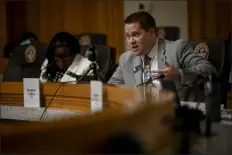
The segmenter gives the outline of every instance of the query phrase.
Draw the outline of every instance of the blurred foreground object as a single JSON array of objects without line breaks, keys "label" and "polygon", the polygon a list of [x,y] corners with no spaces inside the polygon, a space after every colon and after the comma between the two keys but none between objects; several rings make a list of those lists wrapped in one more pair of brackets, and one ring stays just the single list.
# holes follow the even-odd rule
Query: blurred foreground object
[{"label": "blurred foreground object", "polygon": [[[195,123],[190,119],[188,122],[189,117],[185,117],[186,113],[190,115],[187,108],[181,109],[176,119],[174,106],[175,95],[169,91],[159,91],[156,89],[150,87],[126,88],[111,86],[104,86],[108,93],[116,94],[111,96],[112,97],[116,95],[120,98],[120,95],[124,96],[124,100],[119,103],[119,102],[112,108],[104,109],[103,112],[86,115],[73,118],[40,124],[31,124],[18,126],[2,125],[0,130],[1,138],[2,153],[52,154],[123,154],[127,153],[134,154],[155,154],[167,154],[186,153],[188,150],[183,150],[183,142],[191,147],[195,133],[189,129],[189,125],[192,127]],[[183,123],[187,121],[188,123],[186,127]],[[186,134],[188,134],[188,140],[186,143]],[[112,100],[108,94],[108,100]],[[196,118],[192,114],[191,118]],[[127,94],[128,98],[125,97]]]}]

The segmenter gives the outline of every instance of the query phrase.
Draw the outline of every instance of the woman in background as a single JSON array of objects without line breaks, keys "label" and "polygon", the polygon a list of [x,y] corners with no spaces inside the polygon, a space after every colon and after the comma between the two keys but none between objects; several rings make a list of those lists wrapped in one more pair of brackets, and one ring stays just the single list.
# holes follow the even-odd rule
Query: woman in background
[{"label": "woman in background", "polygon": [[52,39],[48,47],[46,54],[46,59],[42,65],[40,78],[41,82],[66,82],[71,81],[73,82],[77,79],[67,74],[67,72],[71,72],[77,75],[82,75],[89,67],[91,63],[88,59],[80,55],[80,47],[78,42],[75,37],[71,34],[67,32],[58,32]]}]

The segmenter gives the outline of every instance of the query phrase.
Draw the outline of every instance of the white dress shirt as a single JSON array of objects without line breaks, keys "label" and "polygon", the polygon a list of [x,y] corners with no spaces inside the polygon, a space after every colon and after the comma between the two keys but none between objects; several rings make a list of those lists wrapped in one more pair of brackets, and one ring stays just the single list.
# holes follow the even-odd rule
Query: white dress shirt
[{"label": "white dress shirt", "polygon": [[[157,56],[158,50],[158,38],[156,42],[156,43],[149,53],[147,55],[150,59],[151,57],[150,66],[151,64],[150,68],[151,66],[151,72],[152,70],[156,70],[160,69],[158,67],[158,54]],[[160,89],[161,89],[160,85],[161,86],[159,81],[157,80],[153,80],[153,85]],[[144,56],[142,56],[143,68],[144,66]]]},{"label": "white dress shirt", "polygon": [[[149,53],[147,55],[150,59],[151,57],[150,66],[151,64],[150,68],[151,66],[151,71],[154,70],[158,70],[158,60],[157,56],[158,50],[158,38],[156,42],[156,43]],[[143,66],[144,69],[144,56],[140,57],[142,58]]]}]

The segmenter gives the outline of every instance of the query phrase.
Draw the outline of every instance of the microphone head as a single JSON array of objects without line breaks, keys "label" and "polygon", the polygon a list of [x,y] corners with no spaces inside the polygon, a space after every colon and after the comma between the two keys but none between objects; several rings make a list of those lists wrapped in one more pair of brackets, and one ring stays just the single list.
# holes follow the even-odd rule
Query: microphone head
[{"label": "microphone head", "polygon": [[89,56],[91,53],[91,46],[85,46],[84,49],[85,53],[85,57],[88,58],[89,58]]},{"label": "microphone head", "polygon": [[65,73],[71,77],[76,78],[78,76],[76,74],[70,71],[67,71],[67,73]]},{"label": "microphone head", "polygon": [[96,61],[96,54],[95,47],[93,46],[89,48],[88,53],[88,60],[94,62],[92,61]]},{"label": "microphone head", "polygon": [[90,57],[89,56],[89,50],[86,50],[85,55],[86,58]]}]

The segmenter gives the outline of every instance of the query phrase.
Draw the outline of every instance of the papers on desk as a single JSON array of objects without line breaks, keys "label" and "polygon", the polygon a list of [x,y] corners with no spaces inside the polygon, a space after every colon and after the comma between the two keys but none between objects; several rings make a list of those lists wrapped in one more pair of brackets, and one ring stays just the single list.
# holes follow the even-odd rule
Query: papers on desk
[{"label": "papers on desk", "polygon": [[36,107],[36,108],[40,107],[40,83],[39,79],[33,78],[25,78],[23,79],[24,93],[24,107]]}]

